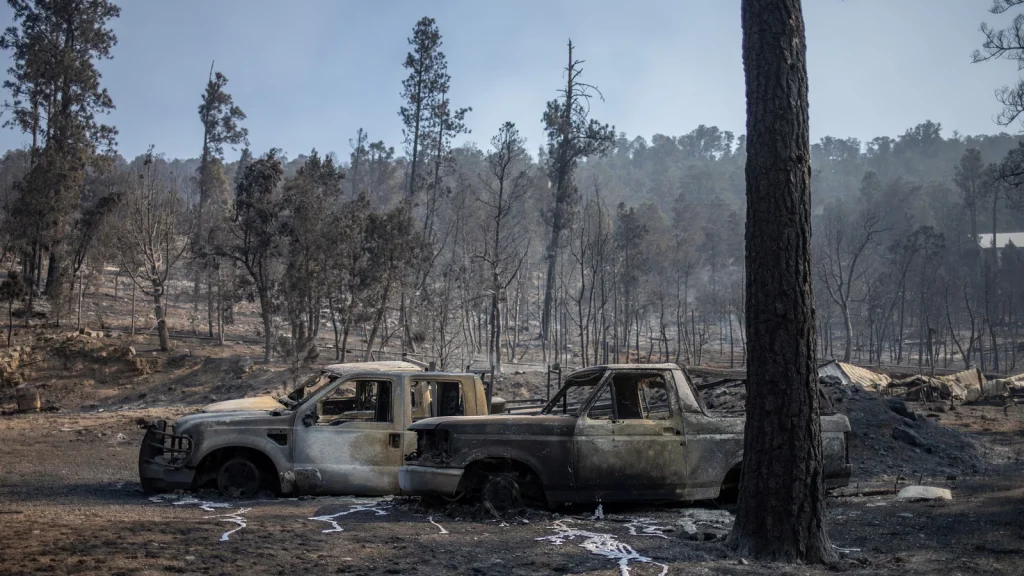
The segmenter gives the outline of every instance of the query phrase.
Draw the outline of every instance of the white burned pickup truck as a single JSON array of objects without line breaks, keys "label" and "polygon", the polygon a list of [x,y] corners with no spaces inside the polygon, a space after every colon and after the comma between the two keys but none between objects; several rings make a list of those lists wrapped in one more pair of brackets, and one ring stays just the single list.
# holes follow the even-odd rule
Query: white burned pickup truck
[{"label": "white burned pickup truck", "polygon": [[287,395],[277,398],[266,396],[208,404],[200,413],[183,416],[170,425],[163,419],[139,424],[146,429],[139,455],[139,476],[144,492],[216,486],[227,497],[249,498],[263,488],[282,494],[398,495],[398,471],[405,455],[415,450],[416,435],[407,428],[420,419],[433,416],[488,415],[484,388],[478,375],[428,372],[413,363],[401,362],[335,364],[324,368]]},{"label": "white burned pickup truck", "polygon": [[[417,434],[417,449],[399,471],[401,493],[445,496],[449,499],[467,497],[503,502],[520,498],[540,504],[650,500],[657,501],[690,501],[732,496],[739,484],[743,452],[744,418],[713,414],[706,409],[684,371],[676,364],[594,366],[571,373],[558,393],[538,413],[456,418],[436,417],[422,420],[410,426]],[[849,421],[844,415],[821,415],[826,488],[847,486],[851,473],[848,449]]]}]

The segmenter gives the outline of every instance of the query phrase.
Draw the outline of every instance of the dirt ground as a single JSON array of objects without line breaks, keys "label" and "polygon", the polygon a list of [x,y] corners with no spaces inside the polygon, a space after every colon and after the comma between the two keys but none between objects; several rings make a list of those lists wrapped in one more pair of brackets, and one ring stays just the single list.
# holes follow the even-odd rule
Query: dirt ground
[{"label": "dirt ground", "polygon": [[[226,501],[214,493],[143,496],[138,485],[137,458],[142,432],[134,425],[138,417],[175,417],[209,402],[277,390],[296,377],[283,365],[243,365],[261,356],[260,344],[242,340],[244,329],[234,327],[227,346],[211,346],[209,341],[177,339],[172,353],[156,352],[149,318],[139,318],[142,332],[129,349],[124,322],[113,323],[126,299],[124,290],[89,309],[89,325],[105,334],[69,337],[70,328],[15,331],[15,345],[23,348],[16,376],[40,389],[43,406],[56,411],[13,416],[14,395],[0,350],[0,574],[296,574],[535,574],[828,574],[838,571],[857,575],[1024,574],[1024,410],[987,406],[957,406],[955,410],[916,403],[907,406],[921,417],[913,422],[894,413],[885,399],[866,392],[837,391],[844,398],[835,405],[854,423],[851,453],[855,474],[850,488],[828,501],[828,530],[841,559],[834,567],[764,565],[735,556],[721,541],[731,528],[732,514],[713,505],[657,507],[611,507],[550,511],[530,510],[498,520],[473,508],[426,509],[415,499],[310,498]],[[495,393],[507,399],[540,398],[546,393],[545,372],[510,365],[496,384]],[[918,481],[952,489],[953,501],[937,503],[898,501],[895,488]],[[919,447],[892,438],[895,428],[911,430],[922,440]],[[184,315],[191,307],[174,302],[175,314]]]},{"label": "dirt ground", "polygon": [[[838,571],[853,574],[1022,574],[1024,566],[1024,413],[995,406],[961,406],[928,423],[989,447],[959,464],[952,460],[946,478],[933,475],[925,483],[952,488],[954,500],[938,503],[897,501],[893,494],[896,475],[889,466],[857,465],[858,475],[845,495],[828,500],[828,532],[842,560],[833,568],[763,565],[736,557],[721,540],[731,524],[731,514],[714,506],[628,507],[564,510],[559,514],[534,509],[499,521],[472,508],[424,509],[415,499],[264,499],[248,502],[227,501],[214,494],[171,494],[149,499],[140,492],[135,467],[141,432],[135,425],[136,417],[175,416],[196,407],[171,404],[143,409],[121,408],[123,395],[111,398],[110,408],[84,408],[82,412],[0,416],[0,534],[5,535],[0,574],[294,574],[297,568],[310,573],[385,574],[730,574],[823,574]],[[861,464],[902,454],[878,455],[879,443],[862,439],[872,431],[863,429],[850,457]],[[910,408],[924,414],[928,407],[911,403]]]}]

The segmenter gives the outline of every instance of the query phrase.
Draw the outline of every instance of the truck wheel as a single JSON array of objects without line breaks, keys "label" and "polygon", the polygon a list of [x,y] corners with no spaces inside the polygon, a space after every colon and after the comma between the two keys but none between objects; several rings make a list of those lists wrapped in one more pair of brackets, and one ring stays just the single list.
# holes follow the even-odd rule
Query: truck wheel
[{"label": "truck wheel", "polygon": [[235,457],[227,460],[219,468],[217,474],[217,482],[218,488],[222,495],[231,498],[249,498],[254,496],[260,488],[261,478],[258,467],[246,457]]},{"label": "truck wheel", "polygon": [[523,508],[519,485],[510,475],[501,475],[490,475],[484,484],[481,494],[481,498],[485,508],[489,505],[500,515],[512,510]]}]

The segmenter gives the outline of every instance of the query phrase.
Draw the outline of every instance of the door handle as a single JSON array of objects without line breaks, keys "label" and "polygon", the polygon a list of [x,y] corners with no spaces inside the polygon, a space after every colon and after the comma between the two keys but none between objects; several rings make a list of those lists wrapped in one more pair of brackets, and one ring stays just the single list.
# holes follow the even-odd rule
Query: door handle
[{"label": "door handle", "polygon": [[400,448],[401,444],[401,433],[389,433],[389,447],[395,449]]}]

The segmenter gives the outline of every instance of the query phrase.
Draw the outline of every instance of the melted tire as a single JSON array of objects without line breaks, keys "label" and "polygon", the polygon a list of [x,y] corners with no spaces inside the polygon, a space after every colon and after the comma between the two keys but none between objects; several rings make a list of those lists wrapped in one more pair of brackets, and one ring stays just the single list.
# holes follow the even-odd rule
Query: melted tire
[{"label": "melted tire", "polygon": [[216,478],[219,491],[225,497],[238,499],[251,498],[259,491],[262,481],[259,469],[252,461],[244,457],[235,457],[227,460],[219,467]]},{"label": "melted tire", "polygon": [[481,501],[485,506],[489,504],[497,513],[501,514],[522,509],[523,503],[519,485],[510,475],[500,474],[502,475],[490,475],[485,482],[481,491]]}]

